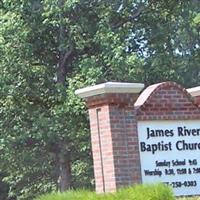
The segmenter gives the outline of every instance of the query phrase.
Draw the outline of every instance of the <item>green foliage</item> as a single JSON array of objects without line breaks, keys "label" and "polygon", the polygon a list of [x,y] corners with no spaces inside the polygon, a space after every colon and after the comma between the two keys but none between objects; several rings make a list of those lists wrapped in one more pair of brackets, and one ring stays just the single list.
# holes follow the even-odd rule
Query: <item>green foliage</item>
[{"label": "green foliage", "polygon": [[200,13],[199,13],[195,16],[194,20],[194,24],[199,25],[200,23]]},{"label": "green foliage", "polygon": [[65,1],[59,0],[22,0],[18,1],[4,0],[0,2],[0,112],[1,116],[0,123],[0,170],[6,174],[3,179],[9,186],[9,197],[26,200],[43,193],[57,190],[60,174],[61,162],[70,163],[71,167],[71,179],[68,184],[73,188],[84,187],[93,187],[93,180],[88,119],[84,102],[73,93],[76,89],[106,81],[120,81],[143,82],[147,85],[156,82],[168,80],[177,81],[188,87],[200,84],[200,62],[198,16],[200,5],[199,1],[113,1],[69,0]]},{"label": "green foliage", "polygon": [[199,60],[199,31],[198,27],[193,26],[194,17],[196,16],[199,11],[200,5],[200,1],[157,1],[157,3],[147,3],[144,10],[137,19],[137,22],[133,24],[131,28],[133,34],[132,38],[131,50],[137,52],[139,56],[144,59],[143,72],[144,82],[148,85],[157,82],[168,81],[166,80],[176,81],[186,87],[191,87],[200,84],[199,79],[200,81],[199,73],[200,69]]},{"label": "green foliage", "polygon": [[175,199],[172,193],[171,188],[170,190],[167,186],[161,185],[138,185],[138,186],[127,188],[122,189],[117,192],[117,193],[101,195],[92,192],[84,191],[71,191],[64,193],[59,193],[49,194],[41,197],[36,200],[87,200],[142,200],[146,199],[151,200],[173,200]]},{"label": "green foliage", "polygon": [[[136,76],[131,77],[134,73],[133,66],[142,63],[134,53],[128,54],[124,51],[126,44],[124,38],[129,36],[128,26],[113,31],[110,23],[118,15],[116,9],[120,6],[113,2],[95,1],[68,1],[64,2],[60,0],[30,1],[17,1],[4,0],[1,4],[0,13],[1,17],[0,24],[0,84],[1,88],[0,107],[1,118],[0,123],[0,150],[1,168],[8,175],[2,179],[10,185],[9,197],[17,197],[17,199],[29,199],[39,194],[57,190],[60,166],[58,161],[63,160],[71,163],[71,172],[72,178],[71,187],[91,187],[93,181],[88,125],[84,103],[74,94],[75,89],[107,80],[120,80],[125,79],[134,80]],[[65,85],[59,85],[56,81],[59,76],[58,64],[63,61],[66,67]],[[71,50],[72,52],[65,63],[61,58]],[[127,76],[122,77],[123,73]]]}]

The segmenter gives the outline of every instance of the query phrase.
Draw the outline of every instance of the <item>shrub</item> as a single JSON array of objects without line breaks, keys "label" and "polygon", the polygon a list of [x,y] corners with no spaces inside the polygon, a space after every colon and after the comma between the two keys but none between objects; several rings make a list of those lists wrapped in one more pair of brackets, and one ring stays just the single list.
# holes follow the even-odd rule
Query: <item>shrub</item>
[{"label": "shrub", "polygon": [[116,193],[104,194],[96,194],[95,192],[83,191],[69,191],[65,193],[54,193],[42,196],[35,200],[175,200],[174,196],[171,190],[171,189],[166,186],[161,184],[156,184],[158,185],[138,185],[134,187],[130,187],[121,189],[117,192]]}]

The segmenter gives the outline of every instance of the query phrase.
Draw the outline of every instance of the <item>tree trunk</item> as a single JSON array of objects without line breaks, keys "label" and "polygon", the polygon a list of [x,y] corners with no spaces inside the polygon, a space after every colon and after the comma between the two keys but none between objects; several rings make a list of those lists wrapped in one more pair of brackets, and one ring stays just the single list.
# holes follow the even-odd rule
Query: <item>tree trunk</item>
[{"label": "tree trunk", "polygon": [[60,192],[63,192],[69,189],[70,189],[71,185],[71,172],[70,161],[68,159],[64,158],[59,160],[59,171],[58,184],[58,188]]},{"label": "tree trunk", "polygon": [[[59,15],[60,20],[59,35],[59,45],[61,49],[59,49],[59,58],[57,70],[57,83],[63,86],[65,86],[67,73],[70,68],[72,60],[74,48],[73,45],[68,44],[67,47],[63,47],[63,45],[66,41],[67,35],[66,27],[63,25],[62,20],[64,18],[63,9],[65,0],[58,0],[58,5],[61,10],[60,14]],[[58,156],[58,161],[57,159],[59,170],[59,176],[57,181],[58,185],[59,192],[63,192],[71,188],[71,176],[70,155],[64,152],[63,151],[62,147],[64,148],[62,143],[58,146],[60,147],[60,151],[57,156]]]},{"label": "tree trunk", "polygon": [[68,49],[64,51],[66,52],[60,52],[60,58],[57,71],[57,83],[58,83],[64,86],[65,84],[67,73],[69,69],[70,71],[70,67],[69,67],[71,63],[72,59],[73,50],[74,50],[73,46],[72,46]]},{"label": "tree trunk", "polygon": [[[57,83],[62,84],[60,85],[65,85],[66,76],[67,72],[67,64],[69,64],[68,60],[72,52],[72,48],[68,49],[63,47],[64,43],[65,45],[65,40],[67,36],[66,32],[66,28],[64,26],[62,22],[62,20],[64,17],[63,12],[64,0],[59,0],[58,3],[58,5],[61,10],[61,12],[59,14],[60,23],[59,28],[59,47],[60,45],[59,52],[59,59],[57,71]],[[61,47],[62,45],[62,49]]]}]

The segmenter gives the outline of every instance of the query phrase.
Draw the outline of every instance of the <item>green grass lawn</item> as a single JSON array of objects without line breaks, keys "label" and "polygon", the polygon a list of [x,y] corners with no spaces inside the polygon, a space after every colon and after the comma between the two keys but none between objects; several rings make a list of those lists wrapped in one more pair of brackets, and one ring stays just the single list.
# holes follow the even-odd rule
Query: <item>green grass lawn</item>
[{"label": "green grass lawn", "polygon": [[200,197],[175,198],[173,194],[172,189],[168,187],[165,185],[159,184],[155,184],[157,185],[139,185],[122,189],[115,193],[105,194],[97,194],[94,192],[84,190],[76,191],[70,191],[63,193],[53,193],[45,195],[42,196],[34,200],[200,200]]},{"label": "green grass lawn", "polygon": [[161,184],[156,184],[158,185],[139,185],[132,187],[122,189],[115,193],[105,194],[99,195],[101,194],[96,194],[95,192],[83,191],[71,191],[64,193],[58,193],[48,194],[40,197],[35,200],[175,200],[175,198],[171,190],[171,189],[166,186]]}]

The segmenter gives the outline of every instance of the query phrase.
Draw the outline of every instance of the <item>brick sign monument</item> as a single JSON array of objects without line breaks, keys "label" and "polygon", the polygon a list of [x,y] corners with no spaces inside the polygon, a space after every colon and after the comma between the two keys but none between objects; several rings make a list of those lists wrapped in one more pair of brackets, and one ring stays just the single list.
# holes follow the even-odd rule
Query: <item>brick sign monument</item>
[{"label": "brick sign monument", "polygon": [[166,82],[152,85],[147,88],[140,94],[144,86],[143,84],[135,83],[127,83],[107,82],[75,91],[77,95],[85,99],[89,111],[91,132],[91,136],[96,188],[96,192],[109,192],[116,191],[117,188],[138,183],[154,183],[161,182],[171,186],[174,190],[175,196],[190,195],[200,195],[200,87],[192,88],[187,90],[173,82]]}]

